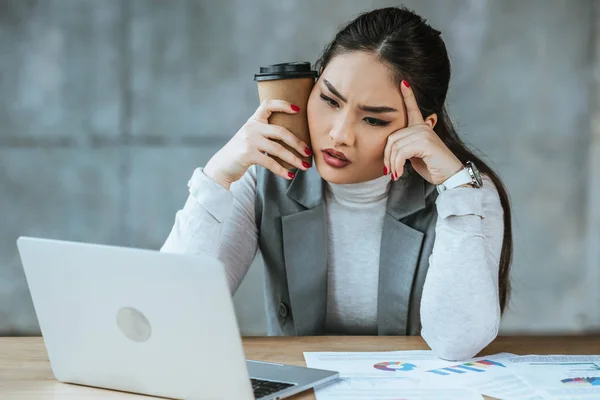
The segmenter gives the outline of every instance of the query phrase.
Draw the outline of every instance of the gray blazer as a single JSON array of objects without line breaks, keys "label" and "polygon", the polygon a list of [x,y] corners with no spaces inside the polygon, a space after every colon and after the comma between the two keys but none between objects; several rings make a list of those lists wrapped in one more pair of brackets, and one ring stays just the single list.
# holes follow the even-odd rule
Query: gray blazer
[{"label": "gray blazer", "polygon": [[[325,328],[327,293],[327,232],[323,191],[325,183],[314,167],[305,172],[299,170],[292,181],[283,180],[264,168],[258,167],[255,212],[259,235],[258,242],[266,267],[265,273],[266,287],[265,294],[269,332],[275,335],[326,335]],[[377,331],[379,335],[419,335],[421,330],[420,317],[420,306],[423,287],[434,243],[437,214],[435,203],[438,193],[433,186],[407,166],[404,175],[391,185],[383,227],[380,255]]]}]

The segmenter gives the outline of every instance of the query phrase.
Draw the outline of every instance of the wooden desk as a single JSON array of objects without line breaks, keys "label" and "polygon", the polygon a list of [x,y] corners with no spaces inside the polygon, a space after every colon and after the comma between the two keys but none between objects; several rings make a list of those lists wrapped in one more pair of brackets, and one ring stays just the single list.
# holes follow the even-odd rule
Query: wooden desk
[{"label": "wooden desk", "polygon": [[[43,341],[39,338],[0,338],[0,399],[34,400],[45,399],[118,398],[129,399],[150,397],[59,383],[53,378]],[[420,337],[249,337],[243,339],[247,357],[251,359],[271,361],[304,366],[303,351],[381,351],[429,349]],[[481,355],[508,352],[519,354],[600,354],[600,335],[587,337],[501,337],[483,351]],[[312,391],[294,397],[293,400],[304,400],[315,399]]]}]

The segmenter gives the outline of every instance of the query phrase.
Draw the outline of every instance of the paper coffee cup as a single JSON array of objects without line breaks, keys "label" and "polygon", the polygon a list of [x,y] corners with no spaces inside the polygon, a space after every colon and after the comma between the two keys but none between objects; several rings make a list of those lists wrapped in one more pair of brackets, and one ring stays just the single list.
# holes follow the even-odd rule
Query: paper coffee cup
[{"label": "paper coffee cup", "polygon": [[[310,139],[307,116],[307,109],[308,99],[315,82],[318,72],[311,70],[310,62],[292,62],[260,67],[260,71],[254,78],[257,83],[260,101],[275,99],[287,101],[301,108],[297,114],[289,114],[281,112],[274,112],[269,119],[269,123],[285,127],[310,147]],[[311,163],[311,158],[305,154],[300,154],[283,142],[275,140],[279,143],[306,162]],[[297,168],[274,156],[272,157],[286,169],[293,169]]]}]

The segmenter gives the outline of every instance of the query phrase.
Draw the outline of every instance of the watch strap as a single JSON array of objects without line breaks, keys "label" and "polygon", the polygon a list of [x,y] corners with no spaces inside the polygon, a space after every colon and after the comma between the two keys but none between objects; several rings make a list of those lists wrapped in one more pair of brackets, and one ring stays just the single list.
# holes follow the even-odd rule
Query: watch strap
[{"label": "watch strap", "polygon": [[439,193],[465,184],[472,184],[473,180],[467,168],[463,168],[455,174],[442,183],[436,186]]}]

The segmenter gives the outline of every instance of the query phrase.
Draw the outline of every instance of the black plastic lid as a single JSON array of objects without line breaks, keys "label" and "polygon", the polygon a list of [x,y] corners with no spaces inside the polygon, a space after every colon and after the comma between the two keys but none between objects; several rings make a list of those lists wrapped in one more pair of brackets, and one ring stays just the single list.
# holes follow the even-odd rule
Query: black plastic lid
[{"label": "black plastic lid", "polygon": [[259,81],[277,80],[284,79],[317,77],[317,72],[312,70],[309,62],[292,62],[290,63],[283,63],[260,67],[260,72],[254,76],[254,80]]}]

